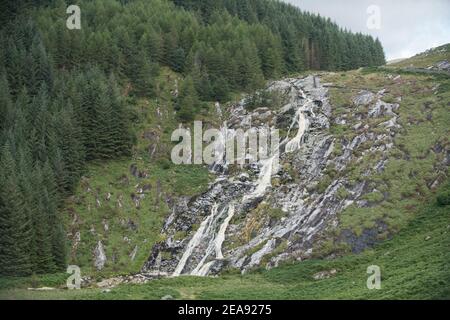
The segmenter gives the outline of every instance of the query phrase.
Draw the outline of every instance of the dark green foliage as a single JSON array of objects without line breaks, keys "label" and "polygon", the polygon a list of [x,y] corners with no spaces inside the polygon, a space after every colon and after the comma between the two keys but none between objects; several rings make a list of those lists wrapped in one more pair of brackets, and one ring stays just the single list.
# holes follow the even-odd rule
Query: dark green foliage
[{"label": "dark green foliage", "polygon": [[189,122],[193,120],[195,115],[198,110],[199,106],[199,102],[195,88],[192,78],[188,77],[183,83],[180,89],[180,92],[178,97],[177,108],[176,106],[178,116],[180,120]]},{"label": "dark green foliage", "polygon": [[77,107],[78,122],[81,128],[83,142],[87,160],[100,159],[105,159],[128,154],[130,145],[128,120],[125,109],[124,103],[119,91],[114,77],[107,78],[98,68],[93,68],[83,73],[79,74],[75,84],[76,92],[80,93],[79,97],[76,97],[74,103]]},{"label": "dark green foliage", "polygon": [[[347,70],[367,66],[373,66],[385,64],[385,59],[383,49],[379,40],[360,34],[353,34],[340,28],[328,19],[304,12],[293,6],[280,1],[262,0],[223,0],[207,1],[195,0],[187,1],[171,0],[177,5],[200,12],[205,20],[212,24],[217,21],[217,11],[226,12],[247,22],[269,28],[264,35],[266,39],[262,42],[258,35],[254,36],[260,52],[259,56],[263,62],[264,75],[269,76],[271,65],[276,64],[280,54],[283,55],[286,71],[293,72],[309,69],[316,69]],[[268,50],[269,46],[273,50]]]},{"label": "dark green foliage", "polygon": [[[70,32],[65,28],[56,27],[55,19],[63,25],[65,17],[54,10],[42,9],[38,11],[39,25],[45,32],[45,42],[58,67],[73,68],[86,63],[95,64],[104,72],[124,75],[131,81],[132,93],[139,96],[153,96],[153,78],[158,75],[158,65],[163,65],[193,78],[199,98],[203,100],[225,100],[231,92],[250,91],[260,87],[266,79],[276,78],[284,74],[300,72],[308,69],[347,70],[367,66],[381,65],[385,63],[383,49],[380,42],[369,36],[350,33],[327,19],[301,11],[293,6],[276,1],[264,0],[165,1],[159,0],[122,2],[115,0],[101,1],[83,1],[79,3],[85,13],[82,30]],[[181,10],[178,5],[188,10]],[[22,69],[19,63],[17,69]]]},{"label": "dark green foliage", "polygon": [[7,275],[27,275],[31,273],[32,267],[30,260],[30,245],[32,237],[31,230],[31,218],[26,209],[26,204],[23,200],[21,191],[20,182],[16,174],[17,170],[15,162],[11,153],[9,145],[5,145],[2,149],[0,163],[2,169],[0,173],[0,183],[1,187],[0,192],[0,274]]},{"label": "dark green foliage", "polygon": [[437,203],[441,206],[446,206],[450,205],[450,183],[448,183],[441,191],[438,195],[437,198]]},{"label": "dark green foliage", "polygon": [[[64,198],[71,193],[79,180],[87,160],[96,159],[105,159],[128,155],[131,148],[129,121],[123,98],[113,74],[108,77],[99,67],[79,68],[68,71],[57,69],[42,40],[41,34],[30,20],[19,17],[0,31],[0,43],[9,45],[2,47],[0,71],[0,160],[0,275],[24,275],[34,273],[46,273],[64,269],[66,265],[66,235],[60,211]],[[136,84],[141,80],[136,77]]]},{"label": "dark green foliage", "polygon": [[130,78],[133,84],[133,93],[139,96],[154,96],[154,80],[158,73],[158,65],[151,62],[144,52],[140,52],[132,58],[135,62],[134,72],[132,74]]}]

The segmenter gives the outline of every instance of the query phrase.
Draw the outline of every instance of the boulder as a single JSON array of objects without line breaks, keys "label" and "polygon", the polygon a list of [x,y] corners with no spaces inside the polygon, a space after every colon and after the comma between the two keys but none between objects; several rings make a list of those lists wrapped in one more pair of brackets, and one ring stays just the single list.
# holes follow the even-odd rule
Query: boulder
[{"label": "boulder", "polygon": [[335,269],[331,269],[333,270],[319,272],[313,275],[313,279],[315,280],[319,280],[326,279],[330,278],[336,275],[337,274],[337,270]]},{"label": "boulder", "polygon": [[364,90],[360,92],[359,93],[356,97],[353,98],[353,103],[358,106],[363,106],[367,105],[371,103],[375,97],[375,94],[369,91]]},{"label": "boulder", "polygon": [[103,245],[101,241],[99,240],[94,250],[94,265],[99,271],[103,269],[105,265],[107,260]]}]

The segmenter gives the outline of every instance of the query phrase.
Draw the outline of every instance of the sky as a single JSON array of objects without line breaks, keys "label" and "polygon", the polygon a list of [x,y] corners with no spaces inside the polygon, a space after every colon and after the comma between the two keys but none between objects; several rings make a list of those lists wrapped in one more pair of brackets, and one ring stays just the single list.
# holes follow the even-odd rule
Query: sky
[{"label": "sky", "polygon": [[433,47],[439,46],[450,42],[450,0],[282,0],[297,6],[306,11],[318,13],[322,16],[329,17],[339,25],[355,32],[360,32],[380,38],[385,50],[387,60],[402,58],[407,58]]}]

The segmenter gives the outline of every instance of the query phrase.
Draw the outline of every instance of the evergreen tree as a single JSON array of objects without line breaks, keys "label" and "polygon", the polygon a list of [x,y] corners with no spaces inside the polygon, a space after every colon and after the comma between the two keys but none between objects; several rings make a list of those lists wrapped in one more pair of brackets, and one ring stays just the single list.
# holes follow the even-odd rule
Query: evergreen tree
[{"label": "evergreen tree", "polygon": [[181,121],[189,122],[194,120],[196,112],[198,111],[199,102],[195,88],[192,78],[189,77],[184,80],[182,85],[180,89],[177,106],[178,116]]},{"label": "evergreen tree", "polygon": [[0,133],[6,127],[8,122],[10,123],[10,120],[8,120],[8,115],[10,114],[12,105],[12,99],[11,101],[10,91],[7,78],[5,73],[1,74],[1,71],[0,74]]},{"label": "evergreen tree", "polygon": [[33,171],[33,187],[35,191],[33,199],[33,228],[34,232],[33,239],[33,247],[35,254],[33,264],[33,271],[37,273],[49,273],[56,270],[56,266],[54,262],[54,258],[52,252],[53,248],[52,239],[53,237],[51,228],[52,222],[49,218],[53,216],[54,204],[49,195],[42,171],[39,165],[36,165]]},{"label": "evergreen tree", "polygon": [[32,266],[30,259],[30,254],[29,250],[31,238],[30,217],[26,215],[25,206],[22,197],[16,166],[8,144],[1,149],[0,170],[0,270],[0,274],[5,275],[30,275]]},{"label": "evergreen tree", "polygon": [[144,52],[141,52],[135,56],[136,61],[137,60],[135,69],[133,73],[132,79],[133,83],[133,92],[140,96],[153,96],[155,89],[154,79],[156,78],[158,72],[157,65],[151,62]]}]

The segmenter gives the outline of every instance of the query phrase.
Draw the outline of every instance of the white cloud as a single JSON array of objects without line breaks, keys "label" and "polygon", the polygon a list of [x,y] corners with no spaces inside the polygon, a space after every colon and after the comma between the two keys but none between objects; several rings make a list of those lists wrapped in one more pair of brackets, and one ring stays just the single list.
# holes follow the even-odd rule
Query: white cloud
[{"label": "white cloud", "polygon": [[[404,58],[443,44],[450,43],[450,0],[444,0],[320,0],[282,0],[297,6],[306,11],[318,13],[323,16],[329,17],[340,25],[353,31],[372,35],[379,38],[383,44],[388,59]],[[368,30],[367,25],[367,8],[372,5],[380,6],[381,13],[381,30]]]}]

